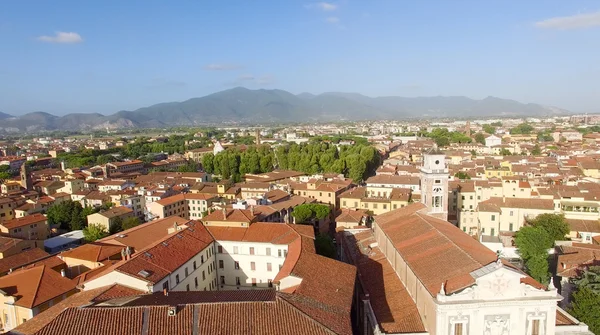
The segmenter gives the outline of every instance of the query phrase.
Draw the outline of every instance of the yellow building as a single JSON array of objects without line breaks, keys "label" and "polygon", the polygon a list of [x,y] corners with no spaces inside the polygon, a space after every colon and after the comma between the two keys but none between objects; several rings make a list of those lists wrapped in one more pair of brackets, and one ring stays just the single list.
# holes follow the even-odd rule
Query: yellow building
[{"label": "yellow building", "polygon": [[336,207],[339,207],[336,197],[349,188],[351,184],[351,180],[347,179],[336,179],[328,181],[312,179],[305,183],[294,183],[290,185],[293,189],[293,194],[313,199],[321,203],[328,204]]},{"label": "yellow building", "polygon": [[122,206],[114,207],[105,211],[92,214],[87,216],[88,224],[97,224],[103,227],[108,231],[110,230],[110,226],[116,222],[119,218],[122,220],[134,216],[134,212],[130,208]]},{"label": "yellow building", "polygon": [[202,163],[202,160],[205,155],[210,153],[211,155],[213,152],[213,148],[197,148],[199,149],[194,149],[190,150],[185,153],[185,157],[189,160],[191,160],[197,163]]},{"label": "yellow building", "polygon": [[212,193],[189,193],[185,194],[180,194],[158,200],[150,204],[149,211],[157,218],[164,218],[175,215],[188,219],[198,219],[202,218],[204,212],[207,212],[212,203],[218,200],[218,197],[213,195]]},{"label": "yellow building", "polygon": [[15,181],[8,181],[1,185],[1,192],[4,194],[11,194],[9,193],[17,192],[21,190],[21,185],[19,182]]},{"label": "yellow building", "polygon": [[239,227],[249,227],[250,225],[258,220],[258,213],[255,213],[253,207],[249,209],[227,209],[217,210],[209,214],[202,219],[202,222],[207,226],[216,226]]},{"label": "yellow building", "polygon": [[374,215],[378,215],[386,213],[392,210],[407,206],[411,201],[412,195],[411,190],[406,188],[394,188],[389,195],[379,197],[375,196],[369,196],[366,187],[357,187],[344,192],[339,197],[340,208],[343,210],[346,209],[358,209],[365,210]]},{"label": "yellow building", "polygon": [[13,219],[15,217],[14,210],[14,209],[18,207],[15,201],[9,198],[0,198],[0,222],[2,222]]},{"label": "yellow building", "polygon": [[8,331],[20,325],[40,313],[77,292],[76,287],[76,283],[58,273],[52,269],[44,265],[40,265],[32,268],[16,271],[6,276],[0,278],[0,315],[3,331]]},{"label": "yellow building", "polygon": [[0,232],[13,237],[28,240],[36,240],[40,241],[48,238],[50,231],[46,216],[42,214],[38,213],[6,221],[0,224]]}]

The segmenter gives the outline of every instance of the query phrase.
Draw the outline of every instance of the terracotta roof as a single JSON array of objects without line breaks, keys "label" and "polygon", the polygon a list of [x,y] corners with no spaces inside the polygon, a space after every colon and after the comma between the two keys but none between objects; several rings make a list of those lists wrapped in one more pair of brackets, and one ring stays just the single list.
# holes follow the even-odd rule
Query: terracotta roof
[{"label": "terracotta roof", "polygon": [[16,246],[21,242],[25,240],[21,239],[12,237],[0,236],[0,252],[3,252],[8,250]]},{"label": "terracotta roof", "polygon": [[369,178],[365,181],[367,184],[394,184],[415,185],[419,185],[420,181],[419,177],[406,176],[390,175],[377,175]]},{"label": "terracotta roof", "polygon": [[272,202],[275,203],[290,196],[287,192],[277,189],[273,190],[272,190],[265,193],[266,198]]},{"label": "terracotta roof", "polygon": [[[118,285],[111,285],[87,291],[83,291],[75,294],[60,302],[54,305],[45,311],[39,314],[33,318],[13,329],[13,332],[17,334],[32,335],[44,327],[51,322],[61,313],[66,309],[70,307],[78,307],[83,306],[95,301],[95,298],[107,292],[119,287],[129,291],[129,295],[135,295],[141,292],[129,288]],[[116,298],[120,296],[112,294],[113,298]],[[132,290],[136,293],[131,293]]]},{"label": "terracotta roof", "polygon": [[247,227],[235,227],[213,226],[206,226],[207,229],[216,240],[231,241],[254,242],[263,243],[284,244],[288,244],[298,237],[294,229],[290,225],[279,223],[257,222]]},{"label": "terracotta roof", "polygon": [[[215,240],[201,222],[191,221],[187,223],[188,228],[182,230],[157,242],[155,245],[135,254],[131,259],[116,267],[116,271],[124,273],[137,278],[151,283],[155,283],[179,268],[184,264],[209,246]],[[142,270],[148,272],[148,276],[139,275]]]},{"label": "terracotta roof", "polygon": [[28,215],[24,216],[24,217],[12,219],[1,223],[1,225],[9,229],[11,229],[28,225],[36,223],[44,222],[48,219],[44,215],[39,213],[34,213],[36,214]]},{"label": "terracotta roof", "polygon": [[243,222],[250,223],[254,221],[258,217],[258,212],[254,212],[253,214],[251,210],[233,209],[225,209],[224,212],[220,210],[213,211],[213,212],[205,216],[202,220],[204,222],[209,222],[214,221],[219,222],[223,222],[227,221],[232,222]]},{"label": "terracotta roof", "polygon": [[61,253],[60,256],[65,257],[94,262],[99,262],[107,259],[112,256],[118,255],[123,250],[123,246],[94,242],[92,242]]},{"label": "terracotta roof", "polygon": [[[432,217],[420,212],[425,206],[418,203],[377,216],[375,222],[390,239],[402,257],[407,263],[432,296],[436,296],[443,282],[459,290],[475,283],[474,278],[465,276],[486,265],[496,261],[497,257],[495,253],[449,222]],[[454,292],[447,288],[445,293],[449,294]]]},{"label": "terracotta roof", "polygon": [[539,199],[531,198],[527,199],[521,198],[506,198],[492,197],[490,199],[480,203],[480,205],[484,203],[497,206],[501,208],[516,208],[531,209],[550,210],[554,210],[554,203],[552,199]]},{"label": "terracotta roof", "polygon": [[[334,333],[327,327],[296,308],[278,294],[274,301],[245,301],[179,305],[175,316],[168,316],[169,306],[101,307],[69,308],[65,310],[36,334],[41,335],[84,334],[89,335],[122,334],[134,335],[141,334],[155,335],[162,334],[229,334],[234,335],[251,334],[281,334],[285,335],[302,334],[329,335]],[[190,295],[199,295],[212,292],[185,292]],[[90,322],[97,326],[90,328]],[[352,334],[350,330],[342,334]]]},{"label": "terracotta roof", "polygon": [[570,315],[569,315],[563,310],[559,308],[557,308],[556,313],[556,320],[555,324],[556,326],[577,325],[577,324]]},{"label": "terracotta roof", "polygon": [[163,219],[151,221],[96,241],[101,243],[112,244],[131,247],[135,250],[142,250],[159,240],[168,235],[168,229],[173,227],[176,223],[179,226],[184,225],[190,221],[177,216],[172,216]]},{"label": "terracotta roof", "polygon": [[31,309],[49,300],[75,289],[76,284],[67,278],[63,277],[58,273],[45,265],[41,265],[26,270],[14,272],[6,276],[0,278],[0,289],[7,294],[16,298],[15,305]]},{"label": "terracotta roof", "polygon": [[362,210],[360,209],[356,210],[352,209],[342,209],[340,214],[336,217],[335,221],[338,222],[343,222],[360,223],[365,216],[367,216],[366,210]]},{"label": "terracotta roof", "polygon": [[133,213],[133,210],[127,207],[123,206],[117,206],[119,207],[114,207],[104,211],[96,213],[103,216],[107,218],[112,218],[131,213]]},{"label": "terracotta roof", "polygon": [[571,231],[582,232],[600,233],[600,221],[596,220],[591,220],[571,219],[566,219],[567,223],[569,224],[570,228]]},{"label": "terracotta roof", "polygon": [[50,256],[49,254],[42,250],[38,248],[34,248],[32,249],[26,250],[20,253],[0,259],[0,273],[5,273],[12,269],[18,268],[31,263],[37,260]]},{"label": "terracotta roof", "polygon": [[600,246],[588,244],[572,243],[571,247],[567,245],[559,247],[560,251],[557,257],[557,275],[563,277],[574,277],[578,275],[578,272],[583,266],[592,264],[595,265],[600,265]]},{"label": "terracotta roof", "polygon": [[371,231],[365,231],[355,234],[345,232],[340,234],[346,256],[358,269],[358,280],[369,300],[376,318],[382,330],[387,333],[413,333],[426,332],[423,324],[418,310],[413,300],[393,268],[384,255],[378,247],[371,248],[368,246],[376,241]]}]

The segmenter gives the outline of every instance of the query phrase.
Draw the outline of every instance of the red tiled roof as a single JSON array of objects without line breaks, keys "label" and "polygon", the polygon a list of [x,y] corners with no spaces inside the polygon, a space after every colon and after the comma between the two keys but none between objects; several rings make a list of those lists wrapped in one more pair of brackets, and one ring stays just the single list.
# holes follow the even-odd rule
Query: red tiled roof
[{"label": "red tiled roof", "polygon": [[426,332],[423,324],[418,310],[410,295],[385,256],[378,247],[370,248],[369,244],[377,242],[370,230],[356,234],[346,233],[339,234],[344,245],[345,254],[358,269],[359,282],[368,298],[376,318],[382,330],[387,333],[413,333]]},{"label": "red tiled roof", "polygon": [[[153,246],[138,253],[129,260],[118,266],[115,270],[148,282],[155,283],[174,271],[209,246],[214,240],[206,228],[200,222],[190,221],[187,228],[180,231],[173,235],[169,236]],[[148,272],[150,276],[144,277],[138,273],[143,270]]]},{"label": "red tiled roof", "polygon": [[116,245],[94,242],[92,243],[86,244],[64,252],[59,255],[62,257],[66,257],[94,262],[99,262],[107,259],[112,256],[118,255],[124,247]]},{"label": "red tiled roof", "polygon": [[28,215],[24,216],[24,217],[12,219],[1,223],[5,228],[11,229],[28,225],[36,223],[44,222],[48,219],[44,215],[39,213],[34,213],[36,214]]},{"label": "red tiled roof", "polygon": [[41,265],[25,270],[14,272],[6,276],[0,278],[0,289],[7,294],[16,298],[15,305],[31,309],[45,302],[75,289],[75,283],[67,278],[63,277],[58,273],[45,265]]},{"label": "red tiled roof", "polygon": [[[175,316],[168,316],[169,306],[109,307],[98,307],[68,308],[38,332],[37,335],[61,335],[82,334],[91,335],[124,334],[143,334],[145,328],[148,335],[179,334],[226,334],[231,335],[254,334],[260,335],[281,334],[285,335],[298,334],[331,335],[333,332],[310,316],[297,309],[285,299],[278,296],[274,301],[225,302],[219,303],[180,305]],[[351,330],[340,334],[352,334]],[[90,322],[97,326],[90,328]],[[205,292],[194,292],[194,294]]]},{"label": "red tiled roof", "polygon": [[10,269],[14,269],[31,263],[37,260],[50,256],[49,254],[42,250],[38,248],[34,248],[32,249],[23,251],[23,252],[10,256],[0,259],[0,273],[4,273],[9,271]]},{"label": "red tiled roof", "polygon": [[[419,202],[403,208],[386,213],[376,217],[375,222],[389,238],[404,260],[427,289],[432,296],[436,296],[442,284],[447,282],[458,290],[474,284],[474,278],[463,276],[497,260],[497,255],[493,252],[449,222],[432,217],[420,212],[425,206]],[[446,293],[454,293],[447,289]]]},{"label": "red tiled roof", "polygon": [[56,304],[40,314],[15,328],[13,332],[17,334],[32,335],[43,328],[51,322],[56,319],[56,317],[66,309],[72,307],[78,307],[86,305],[92,302],[99,302],[104,301],[103,298],[97,300],[98,297],[111,297],[111,299],[132,295],[136,295],[142,293],[138,291],[124,286],[116,285],[106,286],[91,290],[79,292]]}]

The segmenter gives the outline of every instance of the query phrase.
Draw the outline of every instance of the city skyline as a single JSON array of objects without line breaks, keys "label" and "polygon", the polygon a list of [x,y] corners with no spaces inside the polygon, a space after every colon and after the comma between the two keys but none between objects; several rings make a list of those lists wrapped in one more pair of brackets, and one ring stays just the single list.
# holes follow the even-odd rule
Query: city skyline
[{"label": "city skyline", "polygon": [[600,70],[595,62],[600,48],[589,41],[599,34],[600,13],[596,3],[590,1],[507,3],[480,3],[472,1],[451,4],[437,1],[360,3],[351,1],[323,2],[298,1],[288,2],[265,1],[260,3],[198,4],[181,2],[167,6],[158,2],[105,2],[100,6],[65,1],[59,6],[43,3],[30,6],[20,3],[8,4],[0,15],[0,40],[6,47],[0,53],[0,112],[18,115],[37,110],[60,115],[77,112],[111,114],[121,110],[131,110],[161,102],[181,101],[238,86],[250,88],[282,89],[294,93],[355,92],[370,96],[464,96],[479,99],[491,96],[560,107],[575,112],[595,112],[600,101],[595,93],[600,87],[595,78]]}]

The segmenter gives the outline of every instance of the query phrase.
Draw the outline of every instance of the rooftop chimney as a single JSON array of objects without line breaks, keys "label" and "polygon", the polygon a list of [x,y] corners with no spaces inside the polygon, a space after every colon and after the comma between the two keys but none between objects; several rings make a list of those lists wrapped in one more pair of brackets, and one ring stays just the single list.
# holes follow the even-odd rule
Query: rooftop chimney
[{"label": "rooftop chimney", "polygon": [[164,296],[168,296],[168,289],[166,288],[164,288],[163,291]]},{"label": "rooftop chimney", "polygon": [[62,277],[66,277],[66,270],[65,269],[61,269],[61,273],[60,271]]},{"label": "rooftop chimney", "polygon": [[222,209],[223,216],[223,220],[226,220],[227,218],[227,212],[225,208]]},{"label": "rooftop chimney", "polygon": [[254,217],[254,206],[250,206],[250,208],[251,216]]}]

